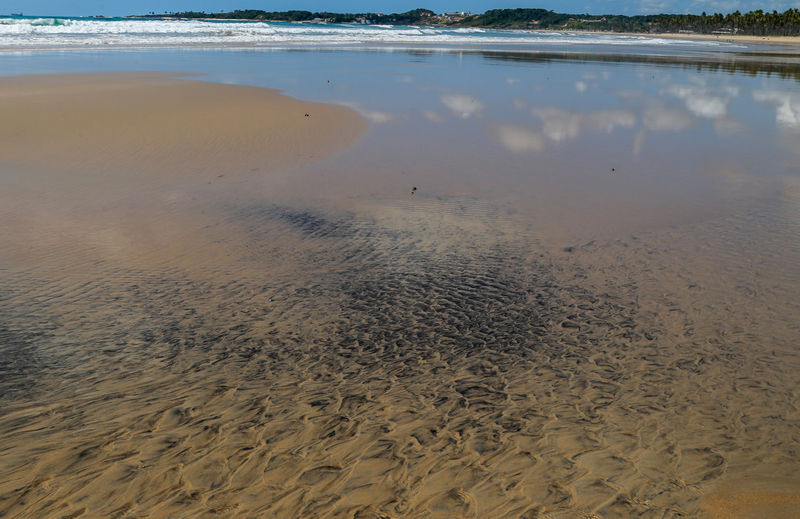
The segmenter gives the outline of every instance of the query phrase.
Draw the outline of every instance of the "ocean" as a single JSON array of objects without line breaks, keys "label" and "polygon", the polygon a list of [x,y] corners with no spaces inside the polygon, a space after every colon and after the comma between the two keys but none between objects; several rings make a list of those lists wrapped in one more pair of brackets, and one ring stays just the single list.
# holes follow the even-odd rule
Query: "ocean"
[{"label": "ocean", "polygon": [[544,48],[583,47],[594,45],[621,46],[641,46],[653,49],[664,47],[683,49],[702,48],[742,48],[732,43],[712,41],[698,42],[643,36],[500,30],[370,25],[348,25],[317,23],[295,23],[248,21],[222,21],[108,18],[38,17],[0,17],[0,47],[25,48],[42,46],[63,48],[84,47],[224,45],[229,46],[356,46],[389,44],[490,45],[504,44],[540,46]]}]

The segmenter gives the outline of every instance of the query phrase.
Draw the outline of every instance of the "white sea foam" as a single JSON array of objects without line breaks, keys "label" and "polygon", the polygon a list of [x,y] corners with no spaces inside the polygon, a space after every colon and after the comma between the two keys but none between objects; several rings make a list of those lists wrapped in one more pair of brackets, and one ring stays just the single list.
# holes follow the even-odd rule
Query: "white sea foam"
[{"label": "white sea foam", "polygon": [[20,48],[86,46],[217,45],[330,45],[375,44],[504,44],[563,45],[612,45],[667,46],[674,45],[713,46],[730,45],[722,42],[700,42],[636,36],[547,32],[509,31],[463,28],[452,29],[427,27],[347,25],[303,23],[242,22],[190,20],[58,18],[48,17],[36,18],[0,17],[0,48]]}]

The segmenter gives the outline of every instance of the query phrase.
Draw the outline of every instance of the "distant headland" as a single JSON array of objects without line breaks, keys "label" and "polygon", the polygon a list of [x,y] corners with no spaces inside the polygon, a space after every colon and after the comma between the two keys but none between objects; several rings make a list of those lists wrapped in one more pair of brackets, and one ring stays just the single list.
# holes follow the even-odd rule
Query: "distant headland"
[{"label": "distant headland", "polygon": [[757,10],[744,13],[737,11],[726,14],[666,14],[629,16],[621,15],[599,15],[558,13],[550,10],[532,8],[502,9],[489,10],[481,14],[462,12],[438,13],[421,8],[401,13],[340,13],[297,10],[274,12],[259,10],[237,10],[229,12],[210,13],[195,11],[143,15],[148,18],[187,18],[354,24],[373,24],[476,28],[539,30],[568,30],[637,33],[676,33],[753,36],[800,36],[800,9],[789,9],[782,13]]}]

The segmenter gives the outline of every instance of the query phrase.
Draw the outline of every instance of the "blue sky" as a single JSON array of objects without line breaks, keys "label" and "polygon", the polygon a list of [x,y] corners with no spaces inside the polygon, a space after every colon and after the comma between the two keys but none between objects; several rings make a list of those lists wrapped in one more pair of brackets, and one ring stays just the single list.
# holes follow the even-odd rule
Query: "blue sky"
[{"label": "blue sky", "polygon": [[800,0],[565,0],[539,0],[534,2],[522,0],[393,0],[386,1],[352,0],[327,1],[323,0],[0,0],[0,13],[21,12],[27,15],[99,15],[114,16],[155,12],[190,10],[216,11],[253,8],[274,11],[293,9],[304,9],[314,11],[357,12],[400,12],[419,7],[426,7],[437,12],[461,10],[480,12],[493,8],[536,7],[562,12],[602,14],[613,13],[629,14],[670,13],[730,12],[738,9],[743,12],[753,9],[776,10],[783,11],[789,8],[800,8]]}]

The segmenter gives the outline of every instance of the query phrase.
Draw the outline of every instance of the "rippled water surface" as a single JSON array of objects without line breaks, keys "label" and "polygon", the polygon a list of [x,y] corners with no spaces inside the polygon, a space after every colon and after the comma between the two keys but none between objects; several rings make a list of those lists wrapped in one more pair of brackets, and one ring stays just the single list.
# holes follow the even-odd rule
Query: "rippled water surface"
[{"label": "rippled water surface", "polygon": [[[0,482],[0,513],[59,517],[68,513],[293,517],[667,517],[790,516],[798,510],[800,431],[800,302],[800,65],[793,56],[774,57],[699,48],[654,54],[642,46],[614,54],[504,48],[452,49],[419,47],[362,50],[198,49],[0,53],[4,75],[65,72],[168,71],[210,81],[277,88],[302,99],[346,105],[371,122],[368,132],[345,151],[287,171],[267,174],[245,160],[215,166],[214,181],[99,188],[81,186],[79,171],[65,172],[54,185],[39,181],[29,166],[1,162],[0,303]],[[175,167],[201,169],[202,157]]]}]

